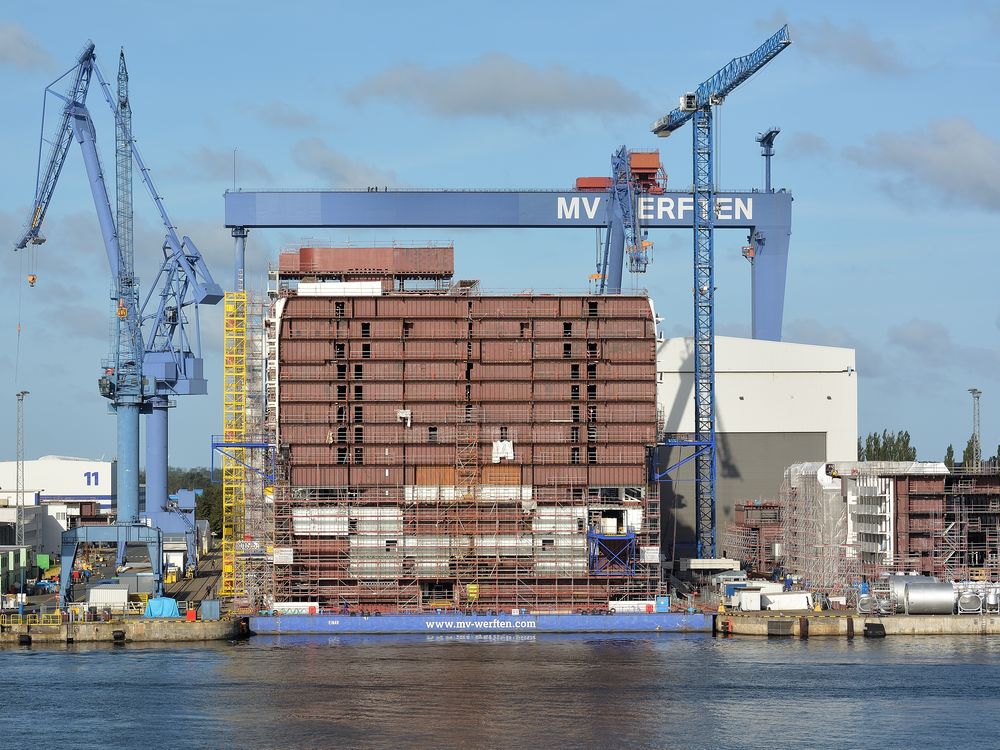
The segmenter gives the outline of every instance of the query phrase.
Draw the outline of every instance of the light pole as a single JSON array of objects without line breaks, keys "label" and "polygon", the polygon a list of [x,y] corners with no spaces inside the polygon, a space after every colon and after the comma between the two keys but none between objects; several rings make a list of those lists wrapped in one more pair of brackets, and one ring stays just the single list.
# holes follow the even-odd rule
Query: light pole
[{"label": "light pole", "polygon": [[24,487],[24,448],[23,425],[23,407],[24,397],[30,393],[26,390],[16,393],[17,403],[16,434],[16,495],[17,499],[16,512],[16,545],[21,548],[20,554],[24,556],[21,567],[20,580],[19,615],[24,615],[24,590],[25,566],[27,562],[27,555],[24,549],[24,501],[23,497]]},{"label": "light pole", "polygon": [[978,471],[982,468],[982,455],[980,425],[980,404],[979,402],[982,391],[977,388],[971,388],[967,391],[972,395],[973,401],[973,423],[971,461],[971,468]]}]

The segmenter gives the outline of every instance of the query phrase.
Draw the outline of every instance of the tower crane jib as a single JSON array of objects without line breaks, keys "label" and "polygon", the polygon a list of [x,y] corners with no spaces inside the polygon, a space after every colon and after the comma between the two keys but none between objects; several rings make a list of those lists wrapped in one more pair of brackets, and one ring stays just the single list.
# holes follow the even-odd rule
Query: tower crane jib
[{"label": "tower crane jib", "polygon": [[713,106],[721,104],[729,94],[792,43],[786,24],[749,55],[735,58],[691,92],[681,95],[678,107],[651,125],[651,130],[656,136],[667,137],[689,121],[693,122],[694,262],[694,316],[695,438],[669,440],[666,445],[693,448],[693,456],[683,459],[681,464],[693,457],[695,466],[695,488],[697,557],[713,559],[716,555],[716,479],[714,317],[714,228],[716,212],[713,167]]}]

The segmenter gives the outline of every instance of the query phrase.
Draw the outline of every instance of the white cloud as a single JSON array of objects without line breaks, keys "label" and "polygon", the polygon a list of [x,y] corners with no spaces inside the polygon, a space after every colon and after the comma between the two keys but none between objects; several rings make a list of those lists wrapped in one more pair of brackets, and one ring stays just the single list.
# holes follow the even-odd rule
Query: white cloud
[{"label": "white cloud", "polygon": [[304,129],[319,125],[319,118],[312,114],[297,108],[286,102],[278,100],[273,100],[264,104],[252,108],[259,120],[266,124],[274,127],[292,129]]},{"label": "white cloud", "polygon": [[292,148],[292,158],[298,166],[324,180],[329,187],[359,188],[363,186],[376,186],[401,187],[400,182],[393,171],[380,169],[347,156],[329,147],[319,138],[309,138],[298,141]]},{"label": "white cloud", "polygon": [[358,104],[375,98],[413,105],[436,116],[495,116],[510,119],[534,115],[603,114],[635,113],[646,106],[640,96],[609,76],[579,73],[559,64],[533,66],[503,53],[489,53],[474,61],[432,68],[416,63],[395,65],[364,81],[347,93],[348,100]]},{"label": "white cloud", "polygon": [[28,35],[20,25],[9,23],[0,23],[0,65],[9,65],[25,70],[40,69],[47,70],[54,67],[54,59],[39,45],[37,41]]},{"label": "white cloud", "polygon": [[858,23],[847,26],[839,26],[827,20],[814,22],[796,21],[789,23],[784,14],[779,13],[757,24],[759,28],[772,31],[788,22],[790,35],[799,55],[824,63],[857,68],[865,72],[880,75],[894,75],[908,72],[911,68],[902,61],[900,52],[889,39],[877,39]]},{"label": "white cloud", "polygon": [[860,375],[865,378],[879,378],[885,375],[884,359],[878,348],[858,338],[856,334],[843,327],[827,325],[815,319],[796,319],[784,322],[782,340],[805,344],[852,348],[856,351],[856,366]]},{"label": "white cloud", "polygon": [[964,374],[976,374],[993,377],[1000,368],[1000,353],[995,348],[965,345],[955,341],[946,327],[938,322],[914,318],[904,323],[891,326],[888,330],[888,344],[910,358],[915,366],[926,372],[930,370],[960,372]]},{"label": "white cloud", "polygon": [[[220,181],[231,184],[234,172],[234,154],[232,150],[211,148],[207,146],[203,146],[195,152],[176,162],[163,172],[169,176]],[[235,156],[236,162],[236,176],[238,184],[243,184],[246,179],[270,182],[274,179],[272,173],[262,161],[246,155],[237,149]]]},{"label": "white cloud", "polygon": [[863,167],[876,171],[880,176],[880,186],[891,196],[911,195],[916,191],[934,191],[946,202],[994,210],[1000,208],[1000,142],[980,130],[967,119],[955,117],[931,122],[925,129],[906,133],[884,132],[871,137],[864,147],[846,149],[845,156]]},{"label": "white cloud", "polygon": [[779,143],[778,147],[783,155],[792,158],[806,158],[826,156],[831,150],[828,141],[820,135],[810,132],[801,131],[791,133],[783,145]]}]

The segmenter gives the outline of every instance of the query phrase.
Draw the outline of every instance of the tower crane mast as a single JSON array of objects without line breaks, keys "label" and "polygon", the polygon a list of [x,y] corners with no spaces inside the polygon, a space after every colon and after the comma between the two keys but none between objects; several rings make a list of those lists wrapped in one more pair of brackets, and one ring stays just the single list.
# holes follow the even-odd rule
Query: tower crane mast
[{"label": "tower crane mast", "polygon": [[695,432],[693,440],[667,441],[673,445],[694,448],[696,506],[696,532],[697,554],[698,558],[714,558],[716,554],[716,481],[714,315],[714,226],[716,209],[713,173],[713,152],[712,107],[722,103],[727,96],[764,66],[791,43],[787,24],[751,53],[735,59],[691,92],[681,95],[678,107],[652,125],[652,133],[665,138],[689,121],[693,121],[694,261],[694,318]]}]

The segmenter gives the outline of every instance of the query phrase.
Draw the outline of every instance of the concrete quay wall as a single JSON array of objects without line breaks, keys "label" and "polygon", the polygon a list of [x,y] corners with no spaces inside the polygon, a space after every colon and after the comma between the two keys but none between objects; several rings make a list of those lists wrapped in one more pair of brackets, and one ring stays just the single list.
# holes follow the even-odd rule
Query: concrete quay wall
[{"label": "concrete quay wall", "polygon": [[729,635],[816,637],[864,637],[866,623],[876,623],[883,626],[886,636],[901,635],[1000,635],[1000,615],[904,615],[876,616],[845,613],[762,612],[756,613],[734,612],[717,614],[715,620],[715,633]]},{"label": "concrete quay wall", "polygon": [[114,642],[122,637],[116,638],[116,631],[124,634],[124,642],[193,642],[215,640],[231,640],[247,636],[239,620],[197,621],[193,622],[171,619],[131,619],[106,622],[78,622],[53,625],[4,625],[0,631],[0,645],[21,643],[23,635],[30,637],[32,643]]}]

